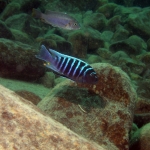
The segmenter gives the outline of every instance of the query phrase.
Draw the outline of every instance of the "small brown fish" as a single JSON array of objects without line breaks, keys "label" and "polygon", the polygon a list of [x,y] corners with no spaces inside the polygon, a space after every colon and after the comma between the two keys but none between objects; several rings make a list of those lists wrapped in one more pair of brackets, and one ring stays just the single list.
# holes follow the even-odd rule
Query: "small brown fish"
[{"label": "small brown fish", "polygon": [[69,30],[75,30],[80,29],[80,26],[78,22],[72,17],[67,14],[60,12],[51,11],[47,11],[44,13],[43,13],[39,10],[33,8],[33,10],[32,15],[36,18],[40,18],[42,22],[52,25],[53,27],[57,27]]}]

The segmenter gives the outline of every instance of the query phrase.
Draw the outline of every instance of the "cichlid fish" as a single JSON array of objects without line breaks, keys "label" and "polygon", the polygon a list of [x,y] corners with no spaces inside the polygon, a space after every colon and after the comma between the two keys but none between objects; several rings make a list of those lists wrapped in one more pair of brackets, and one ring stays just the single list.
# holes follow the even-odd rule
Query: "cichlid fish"
[{"label": "cichlid fish", "polygon": [[46,67],[51,69],[58,74],[65,77],[77,82],[83,83],[94,84],[98,81],[98,77],[97,77],[96,73],[92,67],[85,62],[81,60],[71,56],[62,54],[56,51],[51,49],[47,49],[44,45],[41,45],[41,47],[40,51],[38,55],[36,55],[36,58],[43,60],[46,62]]},{"label": "cichlid fish", "polygon": [[47,10],[45,13],[45,14],[38,10],[33,8],[33,10],[32,15],[36,18],[40,18],[42,22],[43,21],[45,23],[52,25],[53,27],[57,27],[69,30],[73,30],[80,29],[80,26],[78,22],[72,17],[66,14],[61,12],[49,11]]}]

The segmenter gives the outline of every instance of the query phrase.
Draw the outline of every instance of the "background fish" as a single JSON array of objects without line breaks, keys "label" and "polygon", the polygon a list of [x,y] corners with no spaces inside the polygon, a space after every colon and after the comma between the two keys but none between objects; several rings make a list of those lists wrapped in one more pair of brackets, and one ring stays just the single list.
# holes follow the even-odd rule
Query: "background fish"
[{"label": "background fish", "polygon": [[50,68],[51,69],[55,72],[74,81],[84,83],[88,83],[95,84],[98,80],[98,78],[95,71],[94,71],[92,67],[85,62],[77,58],[62,54],[54,50],[50,49],[49,50],[43,45],[42,44],[40,51],[40,53],[35,56],[39,59],[46,61],[46,67]]},{"label": "background fish", "polygon": [[50,11],[46,11],[45,14],[38,10],[33,8],[33,10],[32,15],[36,18],[40,18],[41,20],[42,21],[55,27],[57,27],[69,30],[73,30],[80,29],[80,26],[78,22],[72,17],[64,13],[60,12]]}]

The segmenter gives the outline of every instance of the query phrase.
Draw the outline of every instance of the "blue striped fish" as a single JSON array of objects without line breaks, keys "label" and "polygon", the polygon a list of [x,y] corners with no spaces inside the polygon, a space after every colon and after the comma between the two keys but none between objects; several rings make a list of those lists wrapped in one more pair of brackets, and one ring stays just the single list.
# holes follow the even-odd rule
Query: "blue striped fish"
[{"label": "blue striped fish", "polygon": [[69,56],[64,54],[62,54],[56,51],[51,49],[47,49],[44,45],[41,45],[41,47],[40,51],[38,55],[36,55],[36,58],[40,59],[46,62],[46,67],[49,68],[58,74],[65,77],[77,82],[84,83],[94,84],[98,81],[98,77],[97,77],[96,73],[92,67],[85,62],[81,60],[74,57]]}]

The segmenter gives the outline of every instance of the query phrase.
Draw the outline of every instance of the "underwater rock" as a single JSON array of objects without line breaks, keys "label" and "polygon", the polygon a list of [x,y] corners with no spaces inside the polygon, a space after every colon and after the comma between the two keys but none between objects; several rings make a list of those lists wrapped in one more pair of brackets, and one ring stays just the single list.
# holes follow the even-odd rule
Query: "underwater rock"
[{"label": "underwater rock", "polygon": [[99,80],[97,84],[93,85],[83,84],[78,84],[69,80],[66,80],[55,86],[52,90],[37,106],[44,111],[56,120],[60,122],[78,134],[99,144],[103,144],[110,150],[114,150],[118,149],[123,150],[129,150],[129,145],[128,133],[131,128],[132,124],[134,107],[136,98],[136,93],[131,84],[129,77],[120,69],[109,64],[99,63],[92,65],[98,75]]},{"label": "underwater rock", "polygon": [[101,62],[101,60],[100,56],[96,55],[93,55],[89,54],[87,58],[88,65],[89,64],[97,63]]},{"label": "underwater rock", "polygon": [[14,92],[19,95],[19,96],[24,98],[25,99],[31,102],[35,105],[36,105],[40,102],[41,98],[33,93],[28,91],[23,90],[19,90]]},{"label": "underwater rock", "polygon": [[[141,56],[141,61],[148,66],[148,70],[149,69],[150,63],[150,52],[147,52]],[[150,69],[149,72],[150,74]]]},{"label": "underwater rock", "polygon": [[103,59],[110,59],[110,58],[112,54],[113,53],[108,50],[109,49],[104,48],[100,48],[95,52]]},{"label": "underwater rock", "polygon": [[79,0],[74,1],[70,0],[63,0],[63,4],[66,5],[70,4],[70,6],[75,7],[77,7],[80,11],[95,10],[96,6],[97,8],[98,0],[87,0],[83,1]]},{"label": "underwater rock", "polygon": [[84,30],[84,32],[88,39],[88,53],[93,53],[99,48],[103,48],[104,46],[104,41],[101,37],[101,33],[96,30],[95,30],[91,28],[91,29]]},{"label": "underwater rock", "polygon": [[123,1],[117,0],[109,0],[109,2],[111,2],[115,3],[119,5],[126,5],[124,6],[129,7],[133,6],[133,4],[134,0],[121,0]]},{"label": "underwater rock", "polygon": [[130,55],[137,55],[141,53],[142,51],[147,49],[147,45],[145,41],[141,38],[135,35],[130,36],[128,39],[121,41],[119,41],[115,43],[112,43],[109,48],[111,51],[115,52],[120,50],[124,51]]},{"label": "underwater rock", "polygon": [[10,78],[20,79],[29,80],[36,80],[40,77],[44,75],[45,71],[45,69],[42,62],[36,59],[35,56],[37,50],[32,47],[29,45],[21,43],[16,41],[14,42],[10,40],[1,38],[0,41],[0,75],[1,77]]},{"label": "underwater rock", "polygon": [[4,22],[0,20],[0,38],[12,39],[13,41],[15,39],[10,29],[6,26]]},{"label": "underwater rock", "polygon": [[111,38],[112,38],[114,33],[112,31],[106,30],[101,33],[101,38],[106,42],[110,42]]},{"label": "underwater rock", "polygon": [[44,28],[47,26],[45,24],[41,24],[43,23],[36,20],[30,15],[23,13],[19,13],[21,14],[16,14],[12,16],[11,16],[5,20],[6,25],[10,28],[13,29],[19,30],[26,33],[26,34],[32,38],[29,39],[33,38],[37,38],[39,35],[40,34],[47,32],[48,28]]},{"label": "underwater rock", "polygon": [[114,53],[110,56],[111,63],[112,62],[114,64],[115,64],[119,63],[121,67],[123,64],[126,64],[126,62],[130,62],[131,61],[132,63],[132,59],[130,58],[129,57],[124,51],[118,51]]},{"label": "underwater rock", "polygon": [[[19,2],[21,6],[20,10],[21,8],[21,12],[22,11],[26,13],[31,13],[33,8],[39,8],[40,6],[41,4],[42,6],[42,1],[40,0],[24,0],[26,1],[21,1]],[[46,2],[46,1],[45,0],[45,2]],[[48,1],[47,0],[47,2],[48,2]]]},{"label": "underwater rock", "polygon": [[148,98],[149,100],[150,96],[150,91],[149,93],[150,89],[150,79],[146,79],[144,80],[140,80],[142,81],[138,82],[137,87],[138,85],[137,91],[138,95],[144,97],[144,98]]},{"label": "underwater rock", "polygon": [[54,82],[55,86],[60,83],[64,81],[65,80],[67,79],[65,78],[60,76],[60,77],[55,78],[55,81]]},{"label": "underwater rock", "polygon": [[52,88],[54,86],[55,74],[52,72],[46,72],[44,76],[39,79],[39,82],[43,85],[48,88]]},{"label": "underwater rock", "polygon": [[137,126],[140,127],[141,127],[146,124],[150,122],[150,100],[146,98],[142,97],[138,97],[138,101],[136,103],[135,111],[134,120],[134,124],[135,122]]},{"label": "underwater rock", "polygon": [[118,5],[114,3],[108,3],[104,5],[99,7],[96,12],[103,13],[106,18],[108,19],[112,17],[113,17],[114,13],[114,10]]},{"label": "underwater rock", "polygon": [[98,6],[101,6],[108,3],[108,0],[98,0]]},{"label": "underwater rock", "polygon": [[41,43],[42,44],[46,45],[47,48],[50,48],[56,50],[61,53],[68,54],[66,55],[71,55],[73,54],[72,50],[72,46],[70,42],[66,41],[65,38],[64,38],[61,36],[57,35],[53,33],[50,32],[52,31],[48,31],[44,36],[44,37]]},{"label": "underwater rock", "polygon": [[104,46],[104,42],[101,38],[101,35],[99,31],[98,33],[98,31],[91,28],[88,28],[86,29],[74,31],[68,34],[68,41],[72,43],[73,49],[73,55],[77,57],[84,58],[85,58],[87,54],[87,50],[88,52],[92,52],[94,51],[100,47],[103,47]]},{"label": "underwater rock", "polygon": [[106,21],[107,21],[105,16],[101,13],[92,13],[87,15],[86,15],[83,20],[83,25],[86,27],[93,27],[91,28],[95,29],[99,31],[102,31],[106,25]]},{"label": "underwater rock", "polygon": [[143,72],[145,68],[145,64],[140,62],[141,61],[137,61],[131,60],[133,61],[126,62],[126,66],[128,66],[129,67],[131,72],[135,74],[141,75]]},{"label": "underwater rock", "polygon": [[[12,16],[11,16],[5,20],[6,25],[11,28],[23,31],[23,29],[25,25],[26,20],[28,20],[29,15],[24,13],[19,13],[21,14],[16,14]],[[23,18],[25,19],[22,19]]]},{"label": "underwater rock", "polygon": [[135,132],[131,140],[133,141],[131,147],[130,145],[130,150],[149,150],[150,146],[150,141],[149,143],[150,135],[150,131],[149,133],[150,129],[150,123],[147,124]]},{"label": "underwater rock", "polygon": [[146,98],[142,97],[138,97],[138,99],[136,103],[135,112],[137,114],[145,113],[149,113],[150,111],[150,100]]},{"label": "underwater rock", "polygon": [[147,8],[143,9],[143,11],[138,13],[130,14],[128,18],[127,23],[132,30],[133,33],[140,36],[145,39],[148,39],[150,36],[150,22],[149,18],[150,10],[149,8],[145,9]]},{"label": "underwater rock", "polygon": [[69,130],[61,124],[50,118],[34,105],[16,94],[16,93],[9,90],[1,86],[0,87],[0,128],[1,126],[0,135],[0,149],[3,150],[12,150],[16,149],[25,150],[29,149],[38,150],[50,150],[48,149],[55,150],[53,149],[61,150],[65,150],[69,149],[76,150],[106,150],[106,149],[100,146],[95,143],[82,138],[78,135]]},{"label": "underwater rock", "polygon": [[129,31],[123,28],[124,27],[120,27],[118,28],[117,28],[113,35],[111,39],[111,43],[113,43],[127,39],[129,36]]},{"label": "underwater rock", "polygon": [[[9,17],[17,13],[19,13],[20,9],[20,4],[17,2],[12,2],[10,3],[6,6],[4,10],[0,15],[0,19],[4,21],[5,20]],[[23,19],[22,20],[23,22]]]},{"label": "underwater rock", "polygon": [[120,16],[118,15],[116,16],[114,16],[107,21],[107,25],[105,29],[108,30],[113,31],[111,32],[115,32],[118,27],[119,29],[120,23]]},{"label": "underwater rock", "polygon": [[150,37],[147,41],[147,50],[150,51]]},{"label": "underwater rock", "polygon": [[87,54],[88,44],[88,35],[86,36],[87,35],[83,32],[78,30],[79,31],[75,31],[69,34],[68,41],[72,43],[73,47],[73,55],[76,57],[85,58]]},{"label": "underwater rock", "polygon": [[142,8],[138,7],[126,7],[119,5],[114,9],[114,14],[116,15],[120,15],[121,19],[121,22],[124,23],[126,22],[130,14],[133,14],[138,13],[142,11]]},{"label": "underwater rock", "polygon": [[10,29],[12,33],[15,38],[15,41],[17,41],[21,42],[25,44],[34,45],[36,47],[37,47],[37,43],[35,43],[35,40],[27,34],[26,33],[19,30],[14,29]]},{"label": "underwater rock", "polygon": [[48,48],[50,48],[56,50],[57,48],[57,44],[55,40],[50,39],[46,39],[43,37],[39,37],[35,40],[41,44],[39,45],[44,45]]}]

